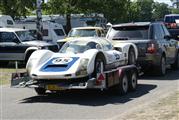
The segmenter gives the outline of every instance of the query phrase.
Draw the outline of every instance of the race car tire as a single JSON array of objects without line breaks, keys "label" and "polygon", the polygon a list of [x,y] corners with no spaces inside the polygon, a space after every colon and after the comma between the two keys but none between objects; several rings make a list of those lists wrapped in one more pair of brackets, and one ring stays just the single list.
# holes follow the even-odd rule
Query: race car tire
[{"label": "race car tire", "polygon": [[132,70],[134,71],[131,71],[130,79],[129,80],[129,84],[128,82],[129,86],[129,90],[131,91],[135,91],[137,87],[137,75],[136,71]]},{"label": "race car tire", "polygon": [[128,65],[136,64],[136,59],[135,52],[133,47],[132,46],[129,50],[128,55]]},{"label": "race car tire", "polygon": [[46,89],[38,87],[39,88],[35,88],[36,93],[39,95],[45,95],[46,91]]}]

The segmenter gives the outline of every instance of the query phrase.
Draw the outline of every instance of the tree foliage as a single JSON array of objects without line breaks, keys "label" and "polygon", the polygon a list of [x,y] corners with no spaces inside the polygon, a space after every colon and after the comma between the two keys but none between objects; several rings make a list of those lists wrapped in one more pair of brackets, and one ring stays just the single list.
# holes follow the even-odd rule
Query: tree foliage
[{"label": "tree foliage", "polygon": [[34,5],[36,2],[36,0],[27,0],[29,1],[23,0],[1,0],[0,3],[0,10],[2,13],[3,14],[9,15],[13,17],[12,18],[23,16],[25,17],[25,16],[29,14],[31,10],[33,10],[35,5]]},{"label": "tree foliage", "polygon": [[171,11],[170,10],[168,7],[168,5],[164,3],[160,3],[156,2],[154,5],[153,14],[152,19],[155,20],[161,20],[163,18],[165,18],[163,17],[167,14],[170,14]]},{"label": "tree foliage", "polygon": [[[163,3],[157,3],[153,1],[155,0],[49,0],[49,2],[42,5],[42,9],[43,13],[50,14],[56,14],[65,15],[67,23],[66,22],[67,30],[68,32],[71,28],[70,20],[71,18],[71,14],[76,14],[81,13],[86,14],[97,13],[102,13],[109,22],[114,23],[128,22],[135,21],[146,21],[157,20],[163,18],[164,15],[170,13],[169,6]],[[31,14],[32,11],[36,9],[36,0],[0,0],[0,10],[2,14],[4,14],[11,15],[13,18],[21,16],[25,16]],[[174,12],[177,13],[177,10]]]}]

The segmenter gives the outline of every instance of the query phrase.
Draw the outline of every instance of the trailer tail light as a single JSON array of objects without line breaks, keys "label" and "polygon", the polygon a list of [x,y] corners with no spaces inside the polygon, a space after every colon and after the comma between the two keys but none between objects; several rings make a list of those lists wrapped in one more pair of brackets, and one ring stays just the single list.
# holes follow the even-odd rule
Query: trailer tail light
[{"label": "trailer tail light", "polygon": [[150,54],[156,53],[157,49],[156,50],[156,45],[153,43],[149,43],[147,49],[147,53],[152,53]]},{"label": "trailer tail light", "polygon": [[97,76],[96,85],[101,85],[103,83],[101,82],[105,80],[105,77],[103,73],[99,73]]}]

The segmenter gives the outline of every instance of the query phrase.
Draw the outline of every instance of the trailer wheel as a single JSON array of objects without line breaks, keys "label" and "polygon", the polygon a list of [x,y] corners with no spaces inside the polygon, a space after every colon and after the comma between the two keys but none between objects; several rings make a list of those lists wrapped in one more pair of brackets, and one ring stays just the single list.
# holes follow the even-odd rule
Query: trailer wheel
[{"label": "trailer wheel", "polygon": [[121,78],[117,87],[117,93],[122,94],[120,95],[125,95],[128,91],[129,86],[128,82],[128,78],[126,74],[124,72],[124,74]]},{"label": "trailer wheel", "polygon": [[135,91],[137,87],[137,75],[136,71],[132,71],[131,74],[129,81],[129,90],[131,91]]},{"label": "trailer wheel", "polygon": [[45,95],[46,91],[46,89],[38,87],[39,88],[35,88],[36,93],[39,95]]}]

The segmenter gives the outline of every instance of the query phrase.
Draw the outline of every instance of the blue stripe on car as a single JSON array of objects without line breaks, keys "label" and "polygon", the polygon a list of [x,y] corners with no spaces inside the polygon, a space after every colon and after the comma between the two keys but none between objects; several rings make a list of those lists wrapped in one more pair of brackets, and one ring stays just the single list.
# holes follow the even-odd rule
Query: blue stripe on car
[{"label": "blue stripe on car", "polygon": [[72,59],[73,60],[66,64],[56,64],[52,63],[52,61],[58,58],[63,58],[61,57],[55,57],[57,58],[53,58],[50,60],[44,65],[43,66],[40,70],[40,71],[45,72],[63,72],[68,70],[79,58],[80,57],[71,57]]}]

